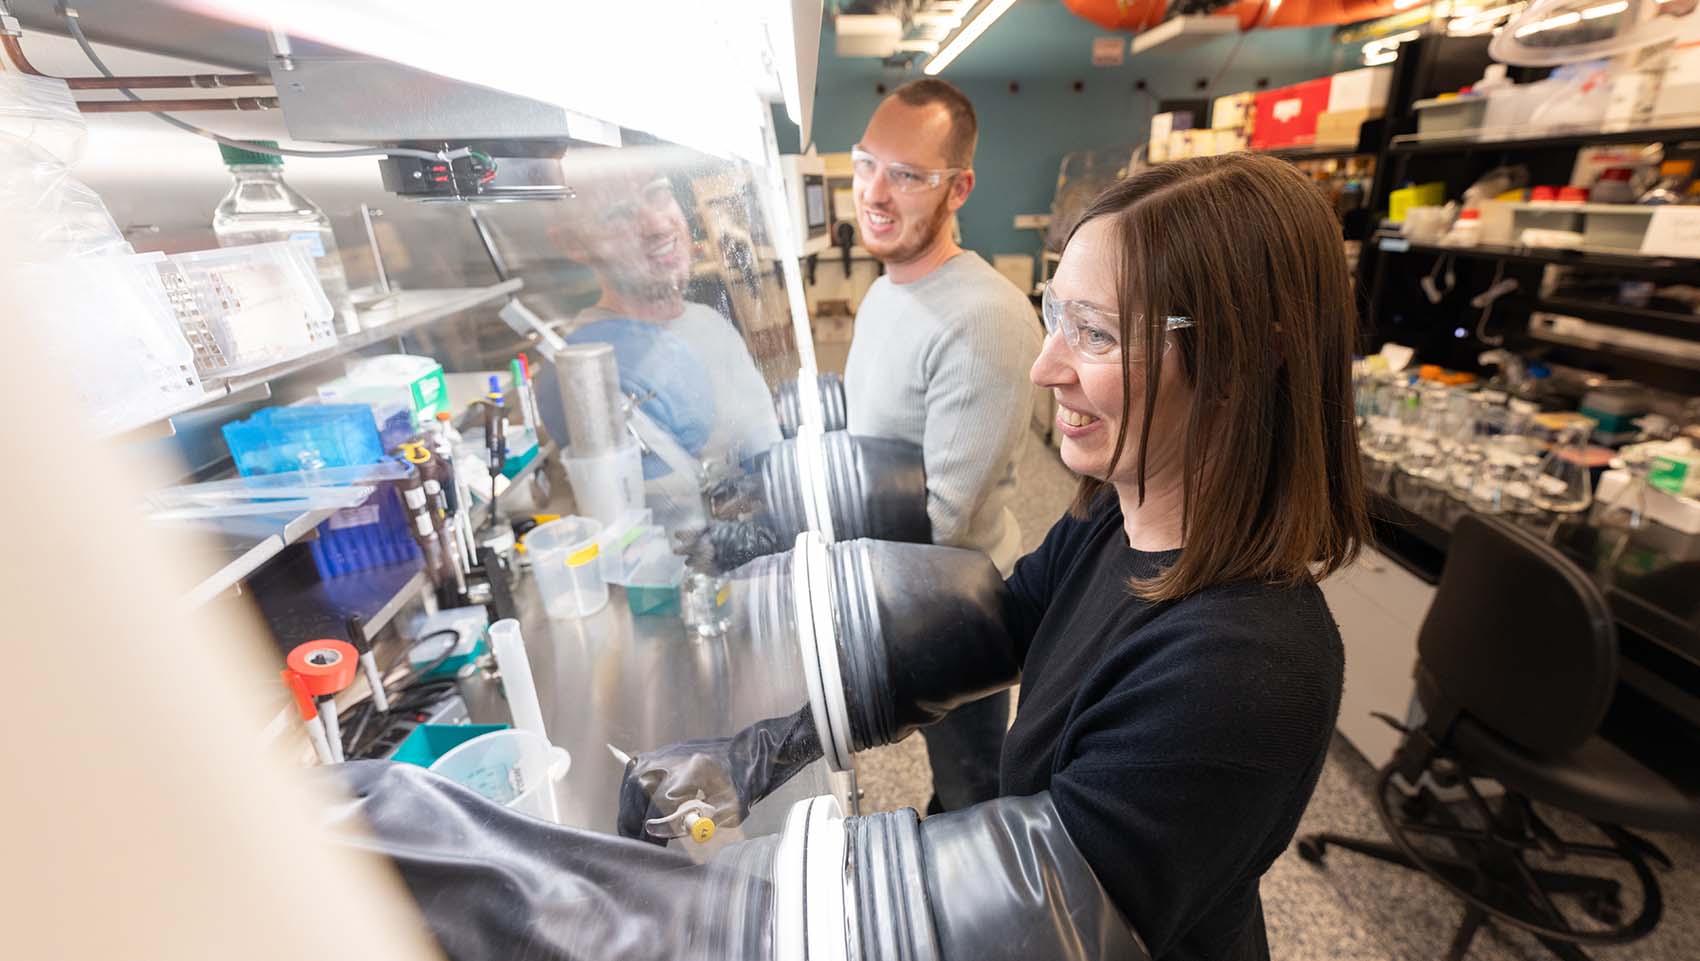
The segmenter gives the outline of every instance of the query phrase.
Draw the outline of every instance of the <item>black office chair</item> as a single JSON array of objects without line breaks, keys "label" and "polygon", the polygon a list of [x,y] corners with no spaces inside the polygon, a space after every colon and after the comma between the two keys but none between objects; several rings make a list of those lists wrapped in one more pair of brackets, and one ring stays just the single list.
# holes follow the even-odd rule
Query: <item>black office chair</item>
[{"label": "black office chair", "polygon": [[[1661,891],[1648,862],[1671,866],[1659,849],[1627,828],[1700,833],[1700,801],[1597,734],[1616,689],[1618,648],[1615,626],[1599,590],[1581,570],[1539,538],[1498,521],[1467,514],[1454,528],[1439,589],[1420,632],[1416,690],[1426,718],[1414,729],[1382,717],[1406,734],[1394,757],[1377,775],[1375,803],[1392,845],[1328,834],[1309,834],[1296,843],[1301,858],[1319,865],[1331,845],[1424,872],[1465,903],[1466,915],[1446,954],[1447,961],[1462,959],[1481,924],[1490,919],[1528,931],[1559,959],[1587,961],[1579,945],[1619,945],[1648,935],[1662,915]],[[1534,802],[1571,812],[1591,822],[1608,843],[1567,840],[1535,812]],[[1587,870],[1609,864],[1632,871],[1641,889],[1640,912],[1625,923],[1620,880]],[[1505,788],[1497,805],[1490,805],[1470,779],[1489,778]],[[1428,784],[1462,790],[1465,800],[1443,804]]]}]

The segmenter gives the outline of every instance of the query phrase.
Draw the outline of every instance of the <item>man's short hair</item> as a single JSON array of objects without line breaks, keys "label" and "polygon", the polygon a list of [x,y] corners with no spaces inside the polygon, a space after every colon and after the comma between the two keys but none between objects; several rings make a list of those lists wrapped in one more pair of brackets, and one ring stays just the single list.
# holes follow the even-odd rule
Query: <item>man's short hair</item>
[{"label": "man's short hair", "polygon": [[946,146],[947,161],[953,166],[966,168],[972,165],[978,134],[977,118],[971,100],[958,88],[944,80],[929,77],[908,81],[888,95],[910,106],[941,105],[947,110],[951,123],[951,134]]}]

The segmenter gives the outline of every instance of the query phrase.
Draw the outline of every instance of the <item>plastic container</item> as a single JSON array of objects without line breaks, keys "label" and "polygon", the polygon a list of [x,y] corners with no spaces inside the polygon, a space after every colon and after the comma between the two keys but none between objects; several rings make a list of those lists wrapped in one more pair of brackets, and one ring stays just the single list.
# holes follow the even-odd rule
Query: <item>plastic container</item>
[{"label": "plastic container", "polygon": [[635,615],[677,615],[681,612],[680,591],[685,578],[685,559],[667,551],[664,543],[655,542],[652,548],[625,576],[623,581],[629,610]]},{"label": "plastic container", "polygon": [[[284,241],[303,245],[313,259],[319,283],[339,320],[339,329],[346,334],[360,329],[330,221],[326,213],[282,180],[282,157],[244,150],[221,144],[219,150],[235,181],[230,190],[220,202],[213,215],[213,229],[221,248]],[[263,145],[276,147],[275,141],[260,141]]]},{"label": "plastic container", "polygon": [[551,617],[584,617],[600,610],[607,604],[608,590],[602,576],[597,539],[602,529],[601,524],[589,518],[569,516],[541,525],[526,535],[524,542],[545,608]]},{"label": "plastic container", "polygon": [[1654,211],[1652,207],[1630,204],[1590,204],[1583,209],[1584,217],[1583,226],[1584,242],[1589,248],[1612,249],[1639,253]]},{"label": "plastic container", "polygon": [[1626,167],[1614,167],[1603,171],[1591,191],[1591,198],[1594,202],[1602,204],[1632,204],[1637,199],[1631,184],[1633,169]]},{"label": "plastic container", "polygon": [[314,274],[312,258],[304,245],[281,242],[175,254],[157,263],[161,281],[181,329],[193,349],[196,369],[203,376],[236,376],[329,348],[337,339],[335,311]]},{"label": "plastic container", "polygon": [[1452,246],[1475,247],[1480,241],[1480,212],[1474,208],[1463,210],[1441,242],[1446,245]]},{"label": "plastic container", "polygon": [[429,769],[434,764],[456,748],[486,734],[508,729],[506,725],[464,724],[419,724],[396,746],[388,759],[401,763],[406,763]]},{"label": "plastic container", "polygon": [[1418,112],[1418,133],[1422,135],[1438,135],[1450,133],[1472,133],[1482,128],[1490,99],[1486,97],[1451,97],[1416,101],[1411,107]]},{"label": "plastic container", "polygon": [[567,474],[579,512],[606,525],[612,525],[629,512],[642,509],[644,502],[643,466],[641,449],[634,441],[611,451],[584,457],[572,456],[570,452],[562,452],[560,460]]},{"label": "plastic container", "polygon": [[451,750],[429,766],[429,770],[448,778],[506,807],[548,821],[559,821],[555,785],[570,769],[570,756],[566,750],[552,745],[544,738],[529,731],[509,729],[495,731],[470,740]]}]

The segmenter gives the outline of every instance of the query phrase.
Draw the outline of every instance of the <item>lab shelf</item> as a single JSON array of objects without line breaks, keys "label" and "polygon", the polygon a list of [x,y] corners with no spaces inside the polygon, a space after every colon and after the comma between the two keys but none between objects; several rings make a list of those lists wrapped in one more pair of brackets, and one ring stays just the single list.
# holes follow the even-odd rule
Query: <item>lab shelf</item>
[{"label": "lab shelf", "polygon": [[1407,134],[1394,137],[1389,148],[1391,154],[1468,153],[1539,149],[1555,149],[1612,144],[1680,141],[1700,138],[1700,126],[1689,125],[1604,132],[1565,132],[1548,135],[1494,139],[1483,139],[1483,130],[1452,133],[1446,136]]},{"label": "lab shelf", "polygon": [[1633,330],[1665,336],[1693,339],[1700,338],[1700,315],[1649,309],[1571,297],[1547,297],[1534,300],[1529,305],[1533,310],[1566,315]]},{"label": "lab shelf", "polygon": [[230,378],[215,378],[203,383],[203,393],[164,413],[156,413],[108,432],[109,438],[139,433],[152,425],[169,422],[170,418],[218,403],[340,356],[350,354],[388,339],[400,336],[443,318],[511,295],[522,287],[523,280],[516,278],[486,287],[409,290],[400,291],[373,307],[358,311],[362,330],[339,338],[336,343],[324,349],[263,370]]},{"label": "lab shelf", "polygon": [[[406,607],[431,588],[421,561],[362,571],[322,581],[304,565],[301,570],[280,572],[254,591],[260,607],[272,629],[282,652],[307,641],[326,637],[343,638],[348,616],[360,615],[369,636],[375,637]],[[546,444],[543,451],[512,478],[502,497],[527,485],[555,451],[554,444]],[[476,530],[489,518],[489,504],[474,505],[471,517]]]},{"label": "lab shelf", "polygon": [[[191,551],[197,555],[206,554],[209,543],[215,563],[223,562],[212,573],[197,583],[183,598],[190,610],[206,603],[231,588],[292,544],[304,537],[333,512],[330,508],[300,512],[227,521],[218,532],[198,539]],[[196,537],[201,532],[185,527],[181,536]]]},{"label": "lab shelf", "polygon": [[1410,242],[1401,237],[1384,237],[1378,241],[1379,250],[1386,253],[1418,252],[1432,254],[1450,254],[1461,258],[1495,261],[1521,265],[1544,266],[1548,265],[1628,271],[1651,276],[1668,276],[1688,278],[1700,275],[1700,259],[1648,256],[1625,252],[1580,248],[1572,249],[1560,248],[1512,247],[1486,245],[1468,246],[1451,246]]}]

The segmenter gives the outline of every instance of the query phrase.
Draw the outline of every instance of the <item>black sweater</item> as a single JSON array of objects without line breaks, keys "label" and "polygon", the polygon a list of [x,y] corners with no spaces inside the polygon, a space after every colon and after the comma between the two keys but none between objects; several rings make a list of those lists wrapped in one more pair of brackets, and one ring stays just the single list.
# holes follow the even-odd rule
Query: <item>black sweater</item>
[{"label": "black sweater", "polygon": [[1343,651],[1336,627],[1316,586],[1280,587],[1249,583],[1215,586],[1177,601],[1151,604],[1134,597],[1125,585],[1130,576],[1151,576],[1178,555],[1129,549],[1115,497],[1100,497],[1086,520],[1059,520],[1037,551],[1020,560],[1010,581],[1014,636],[1025,646],[1020,705],[1001,758],[1001,793],[1021,797],[1048,789],[1071,838],[1157,961],[1261,961],[1269,956],[1258,890],[1259,878],[1289,842],[1318,779],[1337,713],[1342,686]]}]

